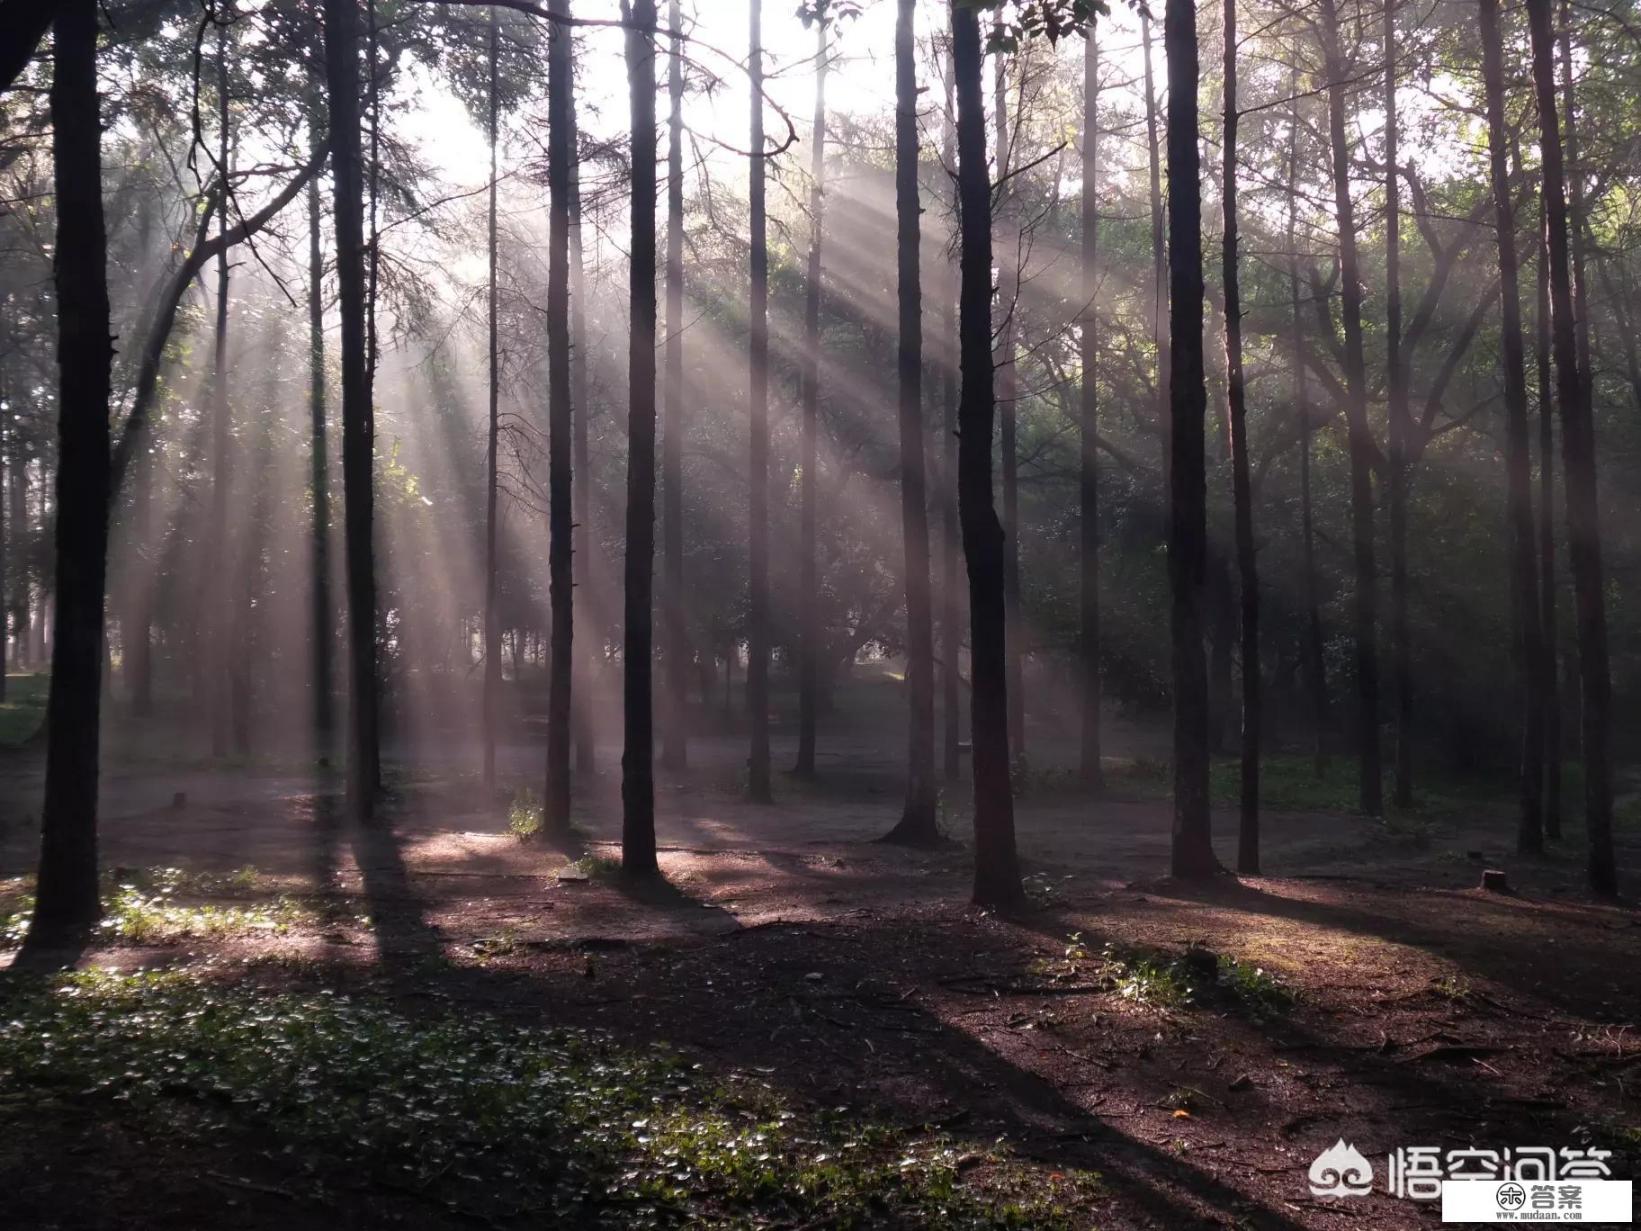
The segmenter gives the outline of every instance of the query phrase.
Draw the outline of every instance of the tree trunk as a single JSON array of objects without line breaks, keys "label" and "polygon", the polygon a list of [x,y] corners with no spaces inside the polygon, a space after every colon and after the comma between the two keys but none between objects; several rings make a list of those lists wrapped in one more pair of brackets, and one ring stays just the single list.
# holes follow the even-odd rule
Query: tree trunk
[{"label": "tree trunk", "polygon": [[1191,878],[1211,875],[1219,870],[1210,839],[1209,792],[1209,698],[1203,636],[1206,540],[1205,418],[1206,394],[1203,343],[1204,286],[1201,265],[1201,219],[1198,140],[1198,54],[1195,10],[1192,0],[1166,0],[1164,39],[1168,86],[1167,153],[1169,191],[1168,246],[1170,325],[1169,561],[1174,702],[1174,810],[1171,869],[1174,876]]},{"label": "tree trunk", "polygon": [[1507,137],[1504,114],[1505,85],[1497,0],[1478,0],[1488,131],[1490,179],[1497,237],[1502,317],[1501,343],[1507,428],[1507,472],[1516,653],[1524,681],[1518,852],[1526,856],[1543,851],[1543,649],[1532,504],[1527,394],[1513,204],[1507,165]]},{"label": "tree trunk", "polygon": [[1146,120],[1153,275],[1152,333],[1156,352],[1156,420],[1163,445],[1163,468],[1166,472],[1169,466],[1167,441],[1170,428],[1170,400],[1168,386],[1170,371],[1168,308],[1169,282],[1165,228],[1164,202],[1161,185],[1161,151],[1152,57],[1152,26],[1148,8],[1142,7],[1140,11]]},{"label": "tree trunk", "polygon": [[1335,0],[1320,0],[1328,84],[1329,128],[1338,237],[1345,345],[1346,411],[1348,426],[1355,591],[1354,601],[1361,811],[1373,817],[1382,814],[1382,766],[1380,745],[1376,573],[1373,519],[1372,464],[1373,447],[1367,414],[1362,319],[1362,291],[1359,275],[1345,115],[1346,69],[1341,51]]},{"label": "tree trunk", "polygon": [[228,24],[217,25],[217,67],[216,80],[218,139],[215,170],[222,183],[218,217],[219,233],[225,237],[217,257],[212,366],[209,398],[211,471],[208,585],[211,589],[208,668],[209,703],[206,718],[210,728],[211,755],[220,758],[229,753],[233,711],[230,682],[231,662],[236,648],[230,644],[233,597],[228,518],[232,463],[230,450],[232,409],[228,391],[228,336],[230,275],[227,253],[229,182],[232,170],[228,65],[229,47]]},{"label": "tree trunk", "polygon": [[[663,500],[664,614],[666,636],[667,720],[663,735],[662,765],[670,771],[683,771],[687,766],[689,641],[684,584],[682,460],[685,404],[683,368],[684,294],[683,240],[684,235],[683,98],[683,46],[674,42],[668,59],[669,122],[668,126],[667,249],[666,294],[667,298],[662,475]],[[670,0],[669,25],[674,31],[683,28],[681,0]]]},{"label": "tree trunk", "polygon": [[[324,274],[319,186],[316,178],[309,181],[307,191],[309,238],[309,275],[308,296],[310,380],[310,474],[312,505],[311,538],[311,632],[313,660],[313,717],[316,754],[328,760],[333,737],[332,680],[332,620],[330,586],[330,507],[328,461],[324,312]],[[318,103],[310,111],[310,138],[319,156]],[[137,479],[145,491],[149,480],[145,474]],[[146,627],[139,631],[146,644]]]},{"label": "tree trunk", "polygon": [[751,0],[749,57],[750,97],[750,183],[749,494],[749,587],[747,693],[751,736],[750,743],[748,793],[753,802],[772,802],[770,773],[768,584],[768,256],[766,228],[761,18],[762,0]]},{"label": "tree trunk", "polygon": [[1247,428],[1238,255],[1236,148],[1238,127],[1237,86],[1236,0],[1224,0],[1224,54],[1223,58],[1224,132],[1222,159],[1223,244],[1222,249],[1227,386],[1236,548],[1239,574],[1242,669],[1242,710],[1238,872],[1257,875],[1260,869],[1259,792],[1262,691],[1259,636],[1259,591],[1252,513],[1252,497]]},{"label": "tree trunk", "polygon": [[97,829],[100,696],[104,626],[104,589],[107,557],[110,460],[109,404],[112,356],[102,188],[96,54],[98,7],[95,0],[61,0],[57,7],[50,109],[57,218],[54,271],[58,325],[59,409],[55,536],[56,583],[41,850],[30,942],[57,940],[89,928],[99,916]]},{"label": "tree trunk", "polygon": [[824,197],[825,85],[829,64],[827,23],[823,12],[816,18],[817,56],[815,104],[812,142],[810,210],[811,236],[805,292],[804,348],[802,353],[801,402],[800,580],[799,585],[800,647],[798,656],[799,712],[798,745],[794,773],[801,777],[814,777],[816,766],[817,670],[822,634],[818,597],[816,542],[820,341],[819,317],[823,274],[822,255]]},{"label": "tree trunk", "polygon": [[1544,713],[1545,776],[1543,819],[1546,837],[1557,840],[1562,836],[1561,813],[1563,742],[1561,694],[1558,659],[1556,553],[1554,522],[1555,461],[1554,446],[1554,420],[1548,252],[1541,226],[1537,267],[1536,356],[1538,390],[1540,489],[1538,536]]},{"label": "tree trunk", "polygon": [[917,89],[915,62],[915,0],[898,0],[896,35],[896,158],[899,434],[907,630],[908,740],[908,783],[903,815],[889,837],[910,843],[931,845],[938,841],[937,814],[938,791],[934,762],[934,697],[932,604],[930,588],[930,549],[922,408],[922,375],[923,361]]},{"label": "tree trunk", "polygon": [[[570,319],[571,178],[575,152],[571,114],[574,104],[573,29],[556,22],[549,33],[549,251],[548,330],[549,366],[548,479],[550,651],[543,836],[563,838],[571,829],[571,759],[574,695],[574,477],[571,452],[575,410],[572,389]],[[570,0],[553,0],[551,11],[568,16]]]},{"label": "tree trunk", "polygon": [[993,392],[991,302],[991,192],[987,165],[980,37],[975,10],[955,2],[951,9],[955,85],[958,104],[958,185],[961,207],[961,241],[959,505],[970,597],[975,856],[974,901],[985,906],[1015,907],[1024,901],[1016,848],[1009,759],[1004,593],[1004,535],[995,510],[992,483]]},{"label": "tree trunk", "polygon": [[1306,615],[1301,637],[1301,651],[1306,687],[1311,703],[1314,742],[1313,769],[1317,779],[1325,774],[1328,702],[1324,645],[1316,578],[1315,541],[1311,486],[1311,427],[1309,421],[1305,345],[1298,255],[1296,246],[1298,135],[1300,128],[1298,97],[1298,70],[1290,72],[1290,95],[1294,96],[1288,156],[1288,201],[1286,248],[1290,254],[1289,275],[1293,361],[1293,393],[1299,428],[1299,465],[1302,544],[1302,593]]},{"label": "tree trunk", "polygon": [[1569,248],[1574,323],[1581,383],[1587,399],[1593,396],[1589,305],[1585,255],[1586,243],[1584,194],[1584,170],[1579,151],[1579,139],[1573,82],[1572,43],[1573,14],[1569,0],[1560,0],[1559,46],[1560,56],[1560,92],[1564,131],[1564,174],[1567,196]]},{"label": "tree trunk", "polygon": [[347,794],[350,811],[361,821],[372,821],[379,773],[378,716],[375,622],[376,596],[373,548],[373,489],[374,413],[372,404],[366,317],[366,281],[361,170],[357,0],[325,0],[325,45],[329,107],[337,274],[341,323],[343,471],[350,686]]},{"label": "tree trunk", "polygon": [[[949,783],[961,777],[961,661],[963,634],[963,613],[958,504],[959,468],[959,414],[960,380],[954,342],[958,334],[955,313],[957,295],[951,268],[946,266],[941,281],[942,360],[940,366],[944,404],[941,505],[942,513],[942,736],[944,776]],[[955,102],[952,72],[946,72],[945,124],[943,130],[942,165],[955,167],[956,153]],[[954,221],[960,212],[957,187],[954,182],[952,202]]]},{"label": "tree trunk", "polygon": [[587,373],[587,323],[579,164],[579,124],[574,87],[575,73],[572,49],[564,119],[569,166],[567,198],[569,231],[570,399],[572,410],[573,456],[572,498],[574,507],[573,554],[580,567],[579,605],[582,651],[572,656],[572,709],[570,721],[577,773],[589,779],[596,773],[596,709],[593,691],[595,675],[612,604],[601,559],[591,546],[593,477],[590,462],[589,426],[591,411]]},{"label": "tree trunk", "polygon": [[1081,405],[1079,477],[1080,559],[1080,617],[1079,638],[1081,718],[1078,773],[1083,785],[1096,792],[1104,789],[1100,720],[1101,695],[1100,652],[1098,443],[1098,352],[1096,300],[1098,292],[1098,79],[1099,57],[1096,19],[1091,19],[1085,40],[1083,135],[1082,139],[1080,381]]},{"label": "tree trunk", "polygon": [[1567,530],[1574,587],[1578,639],[1589,878],[1593,891],[1606,897],[1617,893],[1612,844],[1612,774],[1610,756],[1611,696],[1592,412],[1580,362],[1575,328],[1565,178],[1555,86],[1553,32],[1549,0],[1528,0],[1534,83],[1541,139],[1543,190],[1549,260],[1552,334],[1557,390],[1563,422]]},{"label": "tree trunk", "polygon": [[626,49],[630,80],[632,192],[631,215],[628,463],[624,603],[624,746],[622,762],[623,835],[623,871],[631,877],[650,877],[658,873],[654,819],[652,657],[652,608],[656,470],[655,461],[656,410],[655,399],[656,295],[655,291],[656,111],[654,68],[655,0],[633,0]]},{"label": "tree trunk", "polygon": [[1398,808],[1412,807],[1413,741],[1412,677],[1407,584],[1407,516],[1408,456],[1410,429],[1406,369],[1402,356],[1402,308],[1400,282],[1398,136],[1395,0],[1386,0],[1383,17],[1385,57],[1386,265],[1387,392],[1389,448],[1388,504],[1393,672],[1395,678],[1396,740],[1394,747],[1393,798]]},{"label": "tree trunk", "polygon": [[[1000,418],[999,447],[1001,461],[1002,521],[1005,539],[1004,584],[1009,730],[1013,757],[1025,755],[1025,739],[1021,599],[1018,473],[1018,428],[1016,336],[1021,283],[1020,259],[1021,230],[1017,216],[1011,229],[1008,218],[1011,191],[1005,186],[993,194],[998,240],[998,306],[1004,318],[997,332],[997,353],[995,363],[995,397]],[[995,167],[998,182],[1006,186],[1011,163],[1012,142],[1009,127],[1007,62],[1003,50],[994,51]],[[1003,29],[1001,16],[994,28],[1000,35]]]},{"label": "tree trunk", "polygon": [[497,721],[501,675],[500,635],[497,607],[498,467],[499,429],[499,340],[497,266],[498,165],[497,146],[499,113],[498,84],[499,8],[488,9],[488,134],[490,173],[487,201],[487,282],[488,400],[485,510],[485,569],[483,625],[482,780],[485,802],[492,802],[495,788]]}]

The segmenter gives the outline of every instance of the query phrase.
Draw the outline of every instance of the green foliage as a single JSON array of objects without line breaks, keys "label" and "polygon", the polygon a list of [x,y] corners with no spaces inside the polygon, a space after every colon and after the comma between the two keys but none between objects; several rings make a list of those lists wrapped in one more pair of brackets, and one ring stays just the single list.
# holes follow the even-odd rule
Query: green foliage
[{"label": "green foliage", "polygon": [[509,809],[509,831],[521,841],[532,838],[541,832],[544,822],[544,807],[541,799],[530,788],[521,788],[515,793]]},{"label": "green foliage", "polygon": [[[186,939],[219,938],[249,934],[286,935],[292,926],[317,919],[318,913],[308,904],[284,893],[256,906],[225,905],[191,900],[214,894],[240,892],[257,887],[261,880],[254,869],[244,868],[223,876],[189,873],[177,868],[121,870],[103,877],[104,916],[97,930],[105,940],[142,944],[167,944]],[[20,945],[26,935],[34,907],[34,898],[20,879],[0,892],[0,948]]]},{"label": "green foliage", "polygon": [[[526,1215],[543,1226],[758,1226],[800,1218],[808,1225],[990,1228],[1071,1227],[1075,1201],[1093,1193],[1097,1181],[1085,1173],[1024,1186],[1006,1153],[967,1154],[952,1140],[835,1113],[801,1114],[757,1076],[731,1073],[718,1079],[664,1047],[624,1047],[594,1032],[518,1027],[478,1013],[412,1019],[386,1002],[320,992],[271,992],[204,981],[184,971],[131,974],[87,973],[17,987],[0,1039],[9,1084],[22,1090],[71,1092],[77,1109],[144,1127],[162,1118],[169,1132],[204,1142],[235,1128],[313,1168],[323,1165],[437,1199],[482,1221]],[[0,1103],[0,1129],[20,1138],[48,1100],[24,1098]],[[994,1174],[983,1187],[967,1177],[978,1156]]]},{"label": "green foliage", "polygon": [[1096,956],[1081,931],[1069,935],[1064,950],[1064,971],[1072,975],[1089,962],[1095,963],[1098,976],[1124,999],[1153,1009],[1180,1010],[1213,1002],[1225,1003],[1257,1021],[1287,1012],[1296,1000],[1291,989],[1262,967],[1193,946],[1177,954],[1142,946],[1123,946],[1107,941]]}]

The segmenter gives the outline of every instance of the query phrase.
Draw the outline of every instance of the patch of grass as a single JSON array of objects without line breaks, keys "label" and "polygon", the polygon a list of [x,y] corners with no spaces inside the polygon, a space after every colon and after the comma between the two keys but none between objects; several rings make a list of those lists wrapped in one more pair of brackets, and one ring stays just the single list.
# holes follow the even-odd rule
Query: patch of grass
[{"label": "patch of grass", "polygon": [[0,746],[15,747],[25,743],[38,732],[44,721],[49,690],[49,675],[44,673],[31,674],[14,674],[6,676],[6,700],[0,703]]},{"label": "patch of grass", "polygon": [[1124,947],[1108,941],[1095,956],[1081,932],[1068,936],[1061,969],[1049,972],[1058,977],[1076,976],[1083,965],[1095,962],[1098,974],[1123,998],[1148,1007],[1165,1010],[1179,1010],[1211,1002],[1228,1005],[1257,1021],[1287,1012],[1295,1002],[1293,990],[1262,967],[1194,946],[1177,953],[1145,947]]},{"label": "patch of grass", "polygon": [[1294,1007],[1295,995],[1291,988],[1264,969],[1230,956],[1221,956],[1218,961],[1218,985],[1221,992],[1230,996],[1256,1021],[1280,1015]]},{"label": "patch of grass", "polygon": [[[218,904],[197,899],[227,892],[241,892],[264,885],[264,878],[253,868],[243,868],[226,875],[191,873],[174,867],[117,871],[104,875],[102,893],[105,912],[97,933],[106,940],[143,944],[165,944],[193,938],[218,938],[255,933],[284,936],[294,926],[317,920],[321,916],[308,904],[284,893],[254,905]],[[34,907],[32,882],[19,879],[0,889],[0,947],[17,947],[25,938]]]},{"label": "patch of grass", "polygon": [[1196,980],[1180,959],[1154,951],[1139,949],[1122,949],[1109,941],[1101,951],[1100,960],[1103,975],[1112,980],[1115,989],[1123,998],[1152,1008],[1177,1009],[1192,1004],[1200,990],[1200,979]]},{"label": "patch of grass", "polygon": [[0,1102],[0,1127],[12,1140],[29,1140],[31,1116],[81,1114],[147,1131],[162,1123],[170,1140],[203,1144],[227,1137],[268,1142],[324,1182],[326,1171],[417,1192],[481,1221],[527,1217],[535,1224],[583,1227],[750,1227],[797,1221],[813,1226],[1001,1229],[1087,1226],[1086,1203],[1099,1186],[1091,1173],[1044,1175],[993,1144],[978,1156],[950,1138],[834,1112],[801,1112],[755,1074],[712,1075],[664,1046],[626,1047],[594,1032],[521,1027],[478,1013],[412,1018],[387,1001],[321,992],[274,992],[207,981],[187,970],[127,975],[84,973],[18,986],[0,1031],[9,1085],[37,1096]]},{"label": "patch of grass", "polygon": [[566,864],[563,871],[594,880],[607,881],[616,879],[620,876],[622,869],[621,861],[615,858],[588,853],[573,861]]},{"label": "patch of grass", "polygon": [[530,788],[522,788],[515,793],[509,809],[508,823],[510,832],[521,841],[531,839],[541,832],[544,824],[544,806],[542,801]]}]

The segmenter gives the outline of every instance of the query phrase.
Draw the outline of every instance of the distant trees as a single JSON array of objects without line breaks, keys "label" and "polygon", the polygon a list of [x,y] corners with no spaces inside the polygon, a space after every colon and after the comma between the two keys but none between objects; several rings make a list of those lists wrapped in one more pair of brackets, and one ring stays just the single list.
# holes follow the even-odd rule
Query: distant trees
[{"label": "distant trees", "polygon": [[[686,767],[688,742],[688,693],[691,656],[684,587],[683,464],[687,403],[684,387],[684,167],[683,163],[684,45],[675,37],[668,58],[668,144],[665,362],[662,461],[663,518],[663,616],[666,640],[667,718],[663,733],[662,766],[676,772]],[[670,0],[668,24],[673,32],[682,30],[682,0]]]},{"label": "distant trees", "polygon": [[1550,316],[1557,399],[1562,417],[1567,533],[1574,590],[1582,704],[1581,718],[1589,881],[1595,892],[1610,896],[1618,891],[1612,846],[1611,689],[1598,503],[1593,418],[1574,325],[1574,299],[1565,170],[1554,66],[1554,36],[1550,0],[1527,0],[1532,53],[1532,77],[1539,131],[1549,279]]},{"label": "distant trees", "polygon": [[1084,784],[1095,791],[1104,788],[1100,712],[1102,694],[1100,662],[1098,417],[1098,239],[1099,49],[1097,25],[1091,18],[1085,38],[1083,70],[1082,163],[1079,342],[1081,418],[1079,426],[1080,616],[1079,628],[1080,716],[1079,775]]},{"label": "distant trees", "polygon": [[482,783],[487,798],[495,793],[497,714],[501,681],[501,651],[497,593],[499,414],[498,240],[497,236],[499,87],[498,72],[499,9],[492,7],[488,13],[487,33],[488,65],[486,109],[489,162],[486,245],[487,267],[487,410],[485,508],[484,593],[482,641],[483,668],[482,729]]},{"label": "distant trees", "polygon": [[768,299],[769,265],[766,210],[762,24],[762,0],[750,0],[748,71],[750,82],[749,198],[750,250],[748,417],[749,421],[748,520],[749,563],[747,701],[751,736],[748,766],[748,795],[754,802],[771,803],[769,707],[769,673],[770,669],[768,547],[769,486],[769,344]]}]

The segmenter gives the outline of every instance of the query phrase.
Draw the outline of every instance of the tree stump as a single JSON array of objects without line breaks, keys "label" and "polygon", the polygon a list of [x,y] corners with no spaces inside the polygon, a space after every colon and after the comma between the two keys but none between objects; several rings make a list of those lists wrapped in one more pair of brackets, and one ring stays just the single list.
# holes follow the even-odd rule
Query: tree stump
[{"label": "tree stump", "polygon": [[1508,894],[1512,892],[1510,888],[1506,872],[1498,869],[1487,869],[1483,871],[1480,886],[1482,890],[1495,893]]}]

